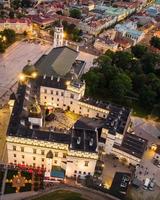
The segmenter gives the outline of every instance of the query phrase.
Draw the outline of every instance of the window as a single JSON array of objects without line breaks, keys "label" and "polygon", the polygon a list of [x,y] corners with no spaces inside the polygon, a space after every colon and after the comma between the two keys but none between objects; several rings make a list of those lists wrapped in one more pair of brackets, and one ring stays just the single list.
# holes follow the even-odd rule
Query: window
[{"label": "window", "polygon": [[89,161],[85,161],[85,166],[88,166],[89,165]]},{"label": "window", "polygon": [[56,95],[58,95],[58,91],[56,91]]},{"label": "window", "polygon": [[36,157],[33,157],[33,160],[36,160]]},{"label": "window", "polygon": [[72,100],[70,103],[71,104],[73,104]]},{"label": "window", "polygon": [[72,94],[71,93],[70,98],[74,99],[74,95]]},{"label": "window", "polygon": [[105,115],[102,116],[105,118]]},{"label": "window", "polygon": [[42,158],[42,162],[44,162],[44,158]]},{"label": "window", "polygon": [[58,157],[58,152],[55,152],[55,157]]},{"label": "window", "polygon": [[24,160],[23,162],[22,160],[22,164],[25,164]]},{"label": "window", "polygon": [[41,150],[41,155],[44,155],[45,153],[45,151],[43,150]]},{"label": "window", "polygon": [[21,147],[21,152],[24,152],[24,147]]},{"label": "window", "polygon": [[96,117],[99,117],[99,113],[97,113]]},{"label": "window", "polygon": [[59,107],[59,104],[57,104],[57,107]]},{"label": "window", "polygon": [[80,109],[81,111],[81,106]]},{"label": "window", "polygon": [[90,175],[90,172],[88,172],[88,175]]},{"label": "window", "polygon": [[88,109],[87,111],[89,112],[91,110]]},{"label": "window", "polygon": [[33,149],[33,153],[36,154],[36,149]]},{"label": "window", "polygon": [[51,90],[51,94],[53,94],[53,90]]},{"label": "window", "polygon": [[40,165],[43,167],[41,168],[44,168],[44,164]]},{"label": "window", "polygon": [[52,102],[54,100],[53,96],[52,98]]},{"label": "window", "polygon": [[64,94],[65,93],[61,92],[61,96],[64,96]]},{"label": "window", "polygon": [[83,172],[84,176],[86,173],[87,172]]},{"label": "window", "polygon": [[57,160],[54,160],[54,163],[57,164]]},{"label": "window", "polygon": [[24,159],[24,155],[22,155],[22,159]]},{"label": "window", "polygon": [[63,104],[64,107],[67,105]]},{"label": "window", "polygon": [[77,170],[75,170],[74,173],[77,173]]},{"label": "window", "polygon": [[81,111],[79,111],[79,114],[81,114]]},{"label": "window", "polygon": [[16,157],[16,154],[14,154],[14,157]]},{"label": "window", "polygon": [[18,162],[16,161],[18,160],[14,160],[14,163]]},{"label": "window", "polygon": [[35,165],[37,164],[33,163],[33,167],[35,167]]},{"label": "window", "polygon": [[81,174],[81,171],[79,171],[79,174]]},{"label": "window", "polygon": [[63,158],[66,158],[66,153],[63,153]]},{"label": "window", "polygon": [[13,146],[13,150],[16,151],[16,146]]},{"label": "window", "polygon": [[44,95],[44,99],[47,99],[46,95],[45,97]]},{"label": "window", "polygon": [[44,89],[44,93],[47,93],[47,89]]},{"label": "window", "polygon": [[59,98],[57,98],[57,101],[59,101]]}]

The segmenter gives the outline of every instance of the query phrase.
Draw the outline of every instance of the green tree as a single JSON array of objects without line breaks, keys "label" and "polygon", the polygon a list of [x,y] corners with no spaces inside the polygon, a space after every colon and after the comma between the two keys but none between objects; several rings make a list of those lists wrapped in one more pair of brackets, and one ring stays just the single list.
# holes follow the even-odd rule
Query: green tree
[{"label": "green tree", "polygon": [[133,55],[132,54],[128,52],[119,51],[115,53],[113,57],[113,61],[116,66],[123,69],[127,69],[131,67],[131,63],[133,59]]},{"label": "green tree", "polygon": [[15,31],[11,29],[4,29],[3,34],[7,39],[7,43],[13,43],[15,41],[16,37]]},{"label": "green tree", "polygon": [[4,43],[0,42],[0,53],[4,53],[5,52],[5,48]]},{"label": "green tree", "polygon": [[156,48],[160,49],[160,38],[159,38],[155,36],[153,36],[150,41],[150,44]]},{"label": "green tree", "polygon": [[147,47],[143,45],[136,45],[131,47],[131,51],[134,55],[135,57],[139,58],[143,57],[146,53],[147,51]]},{"label": "green tree", "polygon": [[81,17],[81,13],[80,9],[71,9],[70,12],[70,17],[80,19]]},{"label": "green tree", "polygon": [[114,78],[116,79],[111,80],[109,85],[109,89],[111,93],[113,96],[114,97],[118,99],[118,98],[120,99],[124,98],[131,89],[132,87],[132,82],[130,78],[130,76],[129,78],[126,74],[122,74],[123,73],[119,74],[119,75]]}]

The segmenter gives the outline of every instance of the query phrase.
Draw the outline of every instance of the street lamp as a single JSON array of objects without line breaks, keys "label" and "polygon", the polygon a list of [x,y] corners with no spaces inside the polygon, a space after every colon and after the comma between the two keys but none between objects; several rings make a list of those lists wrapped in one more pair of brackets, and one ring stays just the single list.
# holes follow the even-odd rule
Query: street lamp
[{"label": "street lamp", "polygon": [[19,76],[19,80],[22,81],[22,82],[26,80],[26,78],[30,78],[35,79],[38,75],[38,73],[36,72],[32,72],[32,74],[31,75],[27,75],[23,73],[20,73]]}]

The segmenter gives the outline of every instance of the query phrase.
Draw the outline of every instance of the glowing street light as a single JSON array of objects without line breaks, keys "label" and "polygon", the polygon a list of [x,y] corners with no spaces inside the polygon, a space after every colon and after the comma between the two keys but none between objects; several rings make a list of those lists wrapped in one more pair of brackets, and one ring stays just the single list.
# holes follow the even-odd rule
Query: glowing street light
[{"label": "glowing street light", "polygon": [[25,78],[30,78],[35,79],[38,75],[38,73],[36,72],[32,72],[32,74],[31,75],[27,75],[23,73],[20,73],[19,76],[19,80],[23,82],[27,79]]}]

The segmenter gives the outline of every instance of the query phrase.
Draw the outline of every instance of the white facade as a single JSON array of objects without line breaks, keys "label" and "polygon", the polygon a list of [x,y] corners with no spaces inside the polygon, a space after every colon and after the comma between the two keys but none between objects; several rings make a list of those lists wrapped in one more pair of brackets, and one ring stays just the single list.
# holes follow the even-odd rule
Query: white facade
[{"label": "white facade", "polygon": [[0,22],[0,31],[3,31],[5,29],[11,29],[15,31],[16,33],[21,34],[25,32],[25,31],[28,32],[32,32],[32,25],[30,21],[31,20],[25,19],[1,19]]},{"label": "white facade", "polygon": [[55,27],[54,34],[54,48],[63,46],[63,33],[64,35],[63,30],[63,26],[58,26],[60,27]]},{"label": "white facade", "polygon": [[[42,167],[46,168],[46,172],[51,172],[53,166],[59,166],[65,170],[66,172],[66,176],[68,177],[72,177],[79,176],[82,178],[88,174],[93,175],[95,170],[96,163],[98,158],[98,154],[97,153],[93,153],[77,151],[69,150],[68,144],[62,144],[51,142],[42,141],[38,141],[33,139],[26,139],[22,138],[12,137],[7,137],[8,160],[9,163],[20,164],[24,164],[29,166]],[[53,156],[53,158],[48,158],[47,156],[48,152],[52,152]]]},{"label": "white facade", "polygon": [[40,86],[40,100],[41,104],[49,107],[53,107],[62,108],[63,110],[67,110],[68,109],[73,112],[74,112],[83,116],[86,116],[90,118],[99,117],[105,118],[108,115],[109,111],[108,109],[99,108],[99,107],[91,105],[88,103],[82,101],[78,101],[84,96],[85,88],[85,84],[78,89],[70,85],[67,86],[67,90],[60,89],[54,88]]}]

